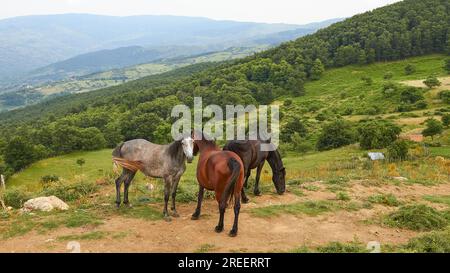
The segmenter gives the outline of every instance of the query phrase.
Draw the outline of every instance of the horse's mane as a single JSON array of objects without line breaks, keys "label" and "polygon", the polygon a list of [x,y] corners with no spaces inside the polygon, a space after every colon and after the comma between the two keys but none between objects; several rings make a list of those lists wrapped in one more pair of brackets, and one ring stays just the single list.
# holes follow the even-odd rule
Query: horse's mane
[{"label": "horse's mane", "polygon": [[167,151],[167,152],[172,159],[177,159],[180,153],[181,150],[182,152],[182,145],[181,140],[177,140],[169,144]]},{"label": "horse's mane", "polygon": [[271,166],[274,172],[279,172],[284,168],[280,153],[279,152],[277,148],[276,150],[272,151],[271,150],[268,154],[267,160],[268,162]]}]

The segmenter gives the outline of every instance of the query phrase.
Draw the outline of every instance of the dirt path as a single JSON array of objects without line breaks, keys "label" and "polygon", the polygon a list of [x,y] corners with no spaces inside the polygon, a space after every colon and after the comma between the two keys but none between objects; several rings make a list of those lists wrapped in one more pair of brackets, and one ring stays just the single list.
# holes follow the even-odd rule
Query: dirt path
[{"label": "dirt path", "polygon": [[[217,207],[214,201],[208,200],[204,203],[202,217],[196,221],[191,221],[190,216],[195,207],[194,203],[178,205],[181,217],[168,222],[162,220],[152,221],[116,216],[104,220],[104,224],[97,227],[83,228],[60,228],[45,234],[31,232],[22,236],[0,241],[0,252],[69,252],[66,248],[68,240],[57,240],[61,236],[86,234],[92,232],[101,232],[106,236],[95,240],[80,240],[81,252],[194,252],[202,249],[212,252],[252,252],[289,251],[304,245],[311,246],[323,245],[333,241],[349,242],[356,239],[364,243],[375,240],[385,244],[400,244],[417,235],[417,232],[382,227],[378,225],[364,223],[363,221],[395,209],[376,204],[372,209],[361,209],[357,211],[348,211],[342,210],[322,214],[318,216],[294,215],[287,214],[278,217],[260,218],[254,216],[249,212],[253,208],[271,205],[292,203],[309,200],[323,200],[335,198],[334,193],[323,191],[305,191],[306,195],[302,197],[289,193],[282,196],[270,195],[254,198],[252,203],[243,205],[240,217],[239,235],[235,238],[230,238],[227,234],[232,225],[233,215],[231,209],[226,212],[224,233],[216,234],[213,229],[217,223]],[[422,196],[428,194],[450,194],[450,184],[443,184],[431,187],[416,185],[399,187],[391,185],[380,187],[367,187],[358,182],[348,191],[354,201],[378,193],[393,193],[401,200],[422,200]]]}]

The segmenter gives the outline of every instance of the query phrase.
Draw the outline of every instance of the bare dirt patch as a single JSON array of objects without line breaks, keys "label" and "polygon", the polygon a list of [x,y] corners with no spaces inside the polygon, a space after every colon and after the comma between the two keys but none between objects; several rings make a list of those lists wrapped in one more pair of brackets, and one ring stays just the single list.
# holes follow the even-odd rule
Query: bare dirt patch
[{"label": "bare dirt patch", "polygon": [[[196,203],[180,204],[178,209],[181,216],[168,223],[162,220],[152,221],[118,216],[113,216],[104,220],[104,224],[96,227],[74,228],[61,228],[42,234],[35,232],[1,241],[0,252],[68,252],[66,247],[70,237],[65,240],[63,236],[95,235],[100,234],[99,238],[80,239],[81,252],[191,252],[200,251],[203,246],[208,245],[208,251],[217,252],[256,252],[289,251],[305,245],[311,247],[323,245],[333,241],[349,242],[356,239],[364,243],[374,240],[379,241],[383,244],[400,244],[417,235],[417,232],[383,227],[376,224],[368,224],[367,220],[389,212],[396,209],[376,204],[370,209],[362,209],[355,211],[340,210],[315,216],[299,215],[284,215],[276,217],[262,218],[254,216],[249,212],[253,208],[314,200],[329,200],[334,198],[335,194],[322,189],[318,191],[304,191],[304,197],[288,193],[282,196],[271,194],[252,198],[251,203],[243,205],[241,210],[239,235],[235,238],[231,238],[226,234],[231,227],[234,213],[229,209],[226,214],[224,232],[219,234],[213,232],[218,219],[217,204],[212,200],[205,201],[201,218],[194,222],[190,218]],[[360,181],[352,181],[352,186],[347,190],[352,200],[363,200],[371,195],[379,193],[387,194],[391,193],[401,200],[427,202],[422,199],[422,195],[450,195],[450,184],[442,184],[430,187],[419,185],[400,185],[366,186]]]}]

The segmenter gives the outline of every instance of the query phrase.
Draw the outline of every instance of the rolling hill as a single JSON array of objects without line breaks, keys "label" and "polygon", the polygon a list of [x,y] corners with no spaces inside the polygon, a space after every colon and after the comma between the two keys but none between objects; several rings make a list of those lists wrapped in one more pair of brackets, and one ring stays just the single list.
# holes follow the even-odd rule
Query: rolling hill
[{"label": "rolling hill", "polygon": [[82,54],[100,50],[134,46],[158,47],[163,46],[197,46],[206,47],[211,46],[216,50],[224,49],[231,46],[239,45],[239,41],[253,37],[294,29],[300,27],[295,25],[246,23],[227,21],[219,21],[203,18],[182,17],[174,16],[142,16],[120,17],[79,14],[65,14],[63,15],[33,16],[18,17],[0,20],[0,79],[14,78],[23,73]]}]

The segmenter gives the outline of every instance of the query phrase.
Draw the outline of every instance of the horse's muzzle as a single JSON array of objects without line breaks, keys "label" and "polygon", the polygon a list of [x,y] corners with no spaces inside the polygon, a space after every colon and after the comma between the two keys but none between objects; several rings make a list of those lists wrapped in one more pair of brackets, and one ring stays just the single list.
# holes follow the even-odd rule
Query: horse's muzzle
[{"label": "horse's muzzle", "polygon": [[193,159],[193,157],[188,157],[187,160],[188,163],[192,163]]}]

